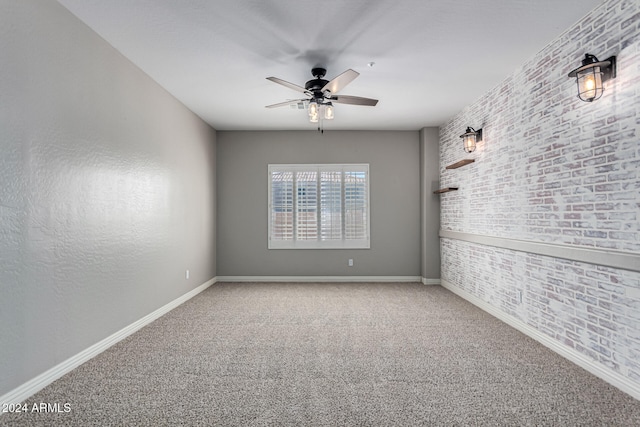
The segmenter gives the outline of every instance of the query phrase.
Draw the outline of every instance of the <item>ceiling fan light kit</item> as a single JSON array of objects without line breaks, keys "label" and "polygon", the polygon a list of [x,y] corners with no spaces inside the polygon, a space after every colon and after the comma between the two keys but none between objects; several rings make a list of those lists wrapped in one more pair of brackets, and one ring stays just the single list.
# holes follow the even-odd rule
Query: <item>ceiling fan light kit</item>
[{"label": "ceiling fan light kit", "polygon": [[[274,108],[284,106],[297,106],[301,103],[308,102],[308,113],[310,122],[317,123],[321,120],[333,120],[335,115],[334,107],[333,103],[339,103],[366,106],[376,106],[379,100],[367,98],[345,95],[335,95],[341,90],[359,76],[359,73],[351,69],[346,71],[329,81],[323,78],[326,74],[326,69],[322,68],[314,68],[310,71],[315,78],[306,82],[304,87],[291,83],[275,77],[268,77],[266,79],[307,95],[305,99],[292,100],[266,106],[266,108]],[[317,129],[321,132],[321,126]]]}]

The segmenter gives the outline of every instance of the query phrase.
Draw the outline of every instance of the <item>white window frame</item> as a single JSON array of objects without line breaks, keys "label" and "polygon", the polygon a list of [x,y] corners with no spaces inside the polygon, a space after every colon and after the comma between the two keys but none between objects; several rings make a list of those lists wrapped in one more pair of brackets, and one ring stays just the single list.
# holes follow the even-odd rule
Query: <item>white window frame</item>
[{"label": "white window frame", "polygon": [[[369,164],[268,164],[268,249],[370,249],[370,214],[371,210],[370,193],[370,183]],[[318,204],[317,208],[318,240],[296,240],[296,217],[297,195],[295,179],[293,193],[293,240],[272,240],[272,215],[273,211],[272,202],[272,172],[293,172],[295,178],[295,173],[303,171],[316,172],[341,172],[341,222],[342,232],[341,239],[322,240],[320,229],[320,191],[318,187],[317,196]],[[344,172],[364,172],[366,177],[366,214],[365,239],[345,239],[345,193]],[[320,179],[317,186],[320,187]]]}]

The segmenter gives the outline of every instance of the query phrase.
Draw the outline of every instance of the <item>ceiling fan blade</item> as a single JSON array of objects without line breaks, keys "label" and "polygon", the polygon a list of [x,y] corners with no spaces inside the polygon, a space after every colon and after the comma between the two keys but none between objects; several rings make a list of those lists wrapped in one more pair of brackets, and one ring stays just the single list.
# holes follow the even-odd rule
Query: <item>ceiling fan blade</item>
[{"label": "ceiling fan blade", "polygon": [[308,101],[308,99],[300,99],[298,100],[292,100],[279,103],[265,106],[265,108],[275,108],[285,106],[295,105],[299,103]]},{"label": "ceiling fan blade", "polygon": [[296,91],[301,92],[309,95],[309,91],[303,87],[294,84],[275,77],[267,77],[266,79],[279,84],[287,87]]},{"label": "ceiling fan blade", "polygon": [[374,99],[355,96],[341,95],[337,95],[333,96],[328,100],[332,102],[338,103],[355,105],[372,106],[376,106],[379,100]]},{"label": "ceiling fan blade", "polygon": [[333,94],[338,92],[342,89],[357,77],[359,76],[359,73],[351,69],[349,69],[330,81],[322,88],[322,92],[328,91]]}]

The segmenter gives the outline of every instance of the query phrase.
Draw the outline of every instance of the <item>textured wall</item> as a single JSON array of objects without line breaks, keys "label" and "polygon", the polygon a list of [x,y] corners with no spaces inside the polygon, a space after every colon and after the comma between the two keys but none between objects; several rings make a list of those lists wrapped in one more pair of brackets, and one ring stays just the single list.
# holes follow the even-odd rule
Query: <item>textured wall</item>
[{"label": "textured wall", "polygon": [[[417,276],[421,274],[420,251],[420,183],[419,132],[366,132],[328,131],[323,134],[312,130],[284,132],[218,132],[218,236],[218,276]],[[321,250],[267,250],[267,197],[268,181],[267,166],[271,163],[370,163],[371,235],[371,249]],[[430,249],[433,253],[438,251],[437,240],[434,235]],[[354,267],[347,267],[348,258],[354,259]],[[431,159],[431,167],[437,167],[437,158]],[[437,275],[438,271],[426,273]]]},{"label": "textured wall", "polygon": [[[584,248],[639,255],[640,251],[640,15],[640,2],[625,0],[613,0],[602,4],[496,87],[441,128],[440,176],[442,186],[459,186],[461,190],[441,195],[441,226],[443,230],[500,237],[565,246],[567,253]],[[514,251],[451,239],[442,239],[442,278],[518,318],[565,345],[640,385],[640,273]],[[586,52],[604,59],[611,55],[618,55],[618,78],[607,83],[603,98],[593,103],[578,101],[575,82],[567,78],[567,73],[578,65]],[[473,154],[464,154],[459,136],[467,126],[484,129],[484,141]],[[445,166],[463,158],[475,158],[476,163],[454,170],[445,170]],[[522,289],[524,297],[522,304],[517,304],[514,293]]]},{"label": "textured wall", "polygon": [[[0,396],[178,297],[215,276],[215,132],[56,2],[43,0],[0,1],[0,182]],[[185,280],[185,269],[191,269],[191,279]]]}]

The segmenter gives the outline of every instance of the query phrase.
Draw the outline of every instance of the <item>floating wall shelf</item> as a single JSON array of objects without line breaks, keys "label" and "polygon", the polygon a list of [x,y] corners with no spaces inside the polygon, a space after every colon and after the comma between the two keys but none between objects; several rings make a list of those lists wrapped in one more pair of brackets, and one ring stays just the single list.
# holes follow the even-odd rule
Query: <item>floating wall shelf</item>
[{"label": "floating wall shelf", "polygon": [[447,192],[454,191],[458,190],[458,187],[448,187],[444,188],[437,190],[432,193],[436,194],[445,193]]},{"label": "floating wall shelf", "polygon": [[466,165],[472,163],[476,161],[473,159],[464,159],[450,165],[446,166],[446,169],[455,169]]},{"label": "floating wall shelf", "polygon": [[[476,161],[473,159],[464,159],[450,165],[446,166],[446,169],[456,169],[458,168],[474,162]],[[441,189],[440,189],[433,192],[435,194],[445,193],[447,192],[454,191],[458,190],[458,187],[446,187]]]}]

